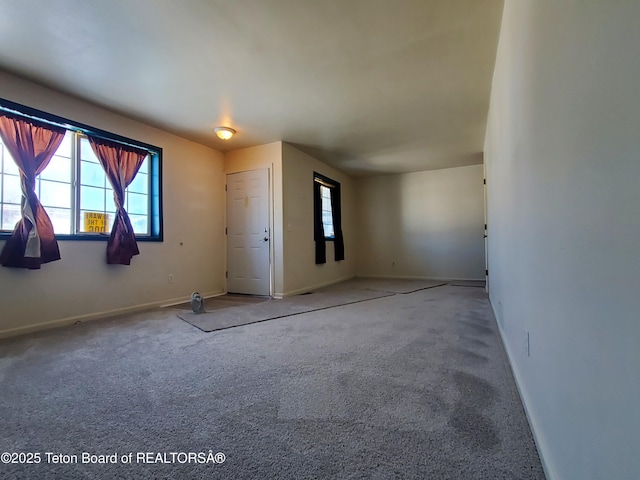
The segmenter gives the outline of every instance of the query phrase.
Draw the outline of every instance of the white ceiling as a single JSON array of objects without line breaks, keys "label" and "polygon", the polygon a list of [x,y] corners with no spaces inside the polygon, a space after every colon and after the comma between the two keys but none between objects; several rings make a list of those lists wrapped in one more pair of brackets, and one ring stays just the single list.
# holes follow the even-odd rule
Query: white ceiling
[{"label": "white ceiling", "polygon": [[[0,0],[0,68],[223,151],[284,140],[354,175],[414,171],[481,163],[490,89],[502,10],[503,0],[14,0]],[[217,139],[211,129],[219,124],[234,127],[239,133],[227,143]]]}]

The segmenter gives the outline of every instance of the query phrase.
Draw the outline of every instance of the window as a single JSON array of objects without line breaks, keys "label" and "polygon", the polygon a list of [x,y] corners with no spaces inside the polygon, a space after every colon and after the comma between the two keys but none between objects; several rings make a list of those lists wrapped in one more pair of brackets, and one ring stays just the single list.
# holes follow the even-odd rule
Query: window
[{"label": "window", "polygon": [[316,246],[316,264],[321,264],[326,263],[326,241],[334,242],[335,261],[344,260],[344,240],[341,225],[341,188],[339,183],[314,171],[314,239]]},{"label": "window", "polygon": [[322,220],[324,232],[325,239],[334,239],[334,233],[332,213],[331,202],[331,195],[330,188],[326,186],[321,184],[320,187],[322,202]]},{"label": "window", "polygon": [[[78,222],[79,232],[86,233],[91,231],[92,226],[82,220],[91,217],[87,214],[96,213],[104,214],[108,224],[107,233],[111,230],[115,217],[116,208],[113,195],[114,193],[103,169],[88,140],[84,135],[79,137],[79,172],[78,205],[79,217]],[[129,215],[134,231],[136,235],[149,235],[150,229],[149,200],[149,177],[148,170],[149,158],[147,156],[134,179],[127,189],[125,199],[125,209]]]},{"label": "window", "polygon": [[18,167],[5,149],[1,139],[0,140],[0,159],[1,163],[0,188],[0,229],[12,231],[15,225],[19,220],[21,216],[21,202],[22,194]]},{"label": "window", "polygon": [[[72,168],[72,150],[73,133],[68,131],[56,153],[42,173],[37,177],[35,192],[50,218],[56,234],[72,234],[72,187],[73,183]],[[5,149],[5,157],[8,162],[14,163],[7,149]],[[14,230],[12,225],[9,230]]]},{"label": "window", "polygon": [[[64,139],[50,162],[37,178],[35,192],[51,220],[57,238],[87,239],[92,240],[108,238],[114,222],[116,209],[112,188],[102,167],[91,146],[87,135],[94,135],[113,141],[139,147],[149,152],[134,179],[126,190],[124,207],[128,214],[137,240],[162,241],[160,189],[161,149],[60,118],[0,99],[0,108],[51,123],[62,125],[67,129]],[[10,234],[21,217],[21,204],[22,194],[18,169],[9,152],[0,138],[0,237]]]}]

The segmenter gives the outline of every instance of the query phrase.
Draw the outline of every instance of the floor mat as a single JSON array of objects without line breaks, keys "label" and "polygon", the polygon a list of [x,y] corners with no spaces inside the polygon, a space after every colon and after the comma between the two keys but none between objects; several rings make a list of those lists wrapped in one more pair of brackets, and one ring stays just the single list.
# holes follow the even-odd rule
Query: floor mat
[{"label": "floor mat", "polygon": [[[229,328],[319,310],[394,295],[391,292],[352,288],[340,283],[306,294],[289,297],[281,300],[269,299],[265,302],[249,305],[234,306],[215,310],[200,314],[195,314],[189,311],[178,314],[179,318],[206,332]],[[205,303],[205,308],[210,310],[208,299]]]},{"label": "floor mat", "polygon": [[456,280],[458,281],[453,281],[449,282],[449,285],[453,286],[468,287],[480,287],[484,288],[485,286],[485,281],[483,280]]},{"label": "floor mat", "polygon": [[[264,302],[270,300],[269,297],[235,294],[226,294],[204,299],[205,309],[207,311],[218,310],[237,306],[250,305]],[[172,305],[165,307],[167,308],[190,311],[191,307],[190,302],[185,302],[180,304]]]},{"label": "floor mat", "polygon": [[[205,300],[206,313],[198,314],[189,311],[179,312],[178,317],[202,330],[207,332],[300,314],[398,294],[406,294],[430,288],[446,285],[446,282],[430,280],[408,279],[371,278],[358,277],[322,288],[315,291],[290,297],[280,300],[238,295],[227,295]],[[185,310],[189,310],[189,304],[182,304],[175,307]]]},{"label": "floor mat", "polygon": [[358,277],[339,284],[344,287],[390,292],[400,294],[406,294],[425,289],[446,285],[446,282],[439,281],[435,280],[419,279],[370,278],[364,277]]}]

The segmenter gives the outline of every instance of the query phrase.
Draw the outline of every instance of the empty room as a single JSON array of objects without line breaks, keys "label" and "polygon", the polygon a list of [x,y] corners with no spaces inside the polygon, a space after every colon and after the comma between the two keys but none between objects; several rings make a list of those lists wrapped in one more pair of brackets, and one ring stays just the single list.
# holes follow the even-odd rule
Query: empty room
[{"label": "empty room", "polygon": [[637,1],[467,0],[55,0],[0,0],[0,479],[138,479],[474,479],[631,480],[640,478],[640,186],[640,56],[640,5]]}]

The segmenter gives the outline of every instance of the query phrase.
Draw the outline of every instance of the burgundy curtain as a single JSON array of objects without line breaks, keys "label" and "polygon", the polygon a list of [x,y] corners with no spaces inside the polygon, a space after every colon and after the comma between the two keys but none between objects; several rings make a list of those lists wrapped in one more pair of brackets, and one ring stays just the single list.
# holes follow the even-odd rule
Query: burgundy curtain
[{"label": "burgundy curtain", "polygon": [[332,211],[332,219],[334,230],[334,244],[335,260],[340,261],[345,259],[344,239],[341,224],[341,192],[340,185],[338,182],[334,187],[330,189],[331,195],[330,199]]},{"label": "burgundy curtain", "polygon": [[39,269],[42,264],[61,259],[52,223],[36,195],[35,190],[36,177],[44,170],[60,145],[66,132],[65,128],[55,126],[25,118],[17,117],[5,112],[0,112],[0,136],[18,166],[20,173],[22,193],[22,216],[0,254],[0,263],[6,267]]},{"label": "burgundy curtain", "polygon": [[114,223],[107,246],[107,264],[113,264],[130,265],[131,258],[139,253],[133,229],[128,215],[124,207],[125,199],[125,190],[135,177],[140,167],[148,153],[143,150],[97,138],[89,137],[90,143],[105,171],[114,192],[114,199],[117,210]]}]

